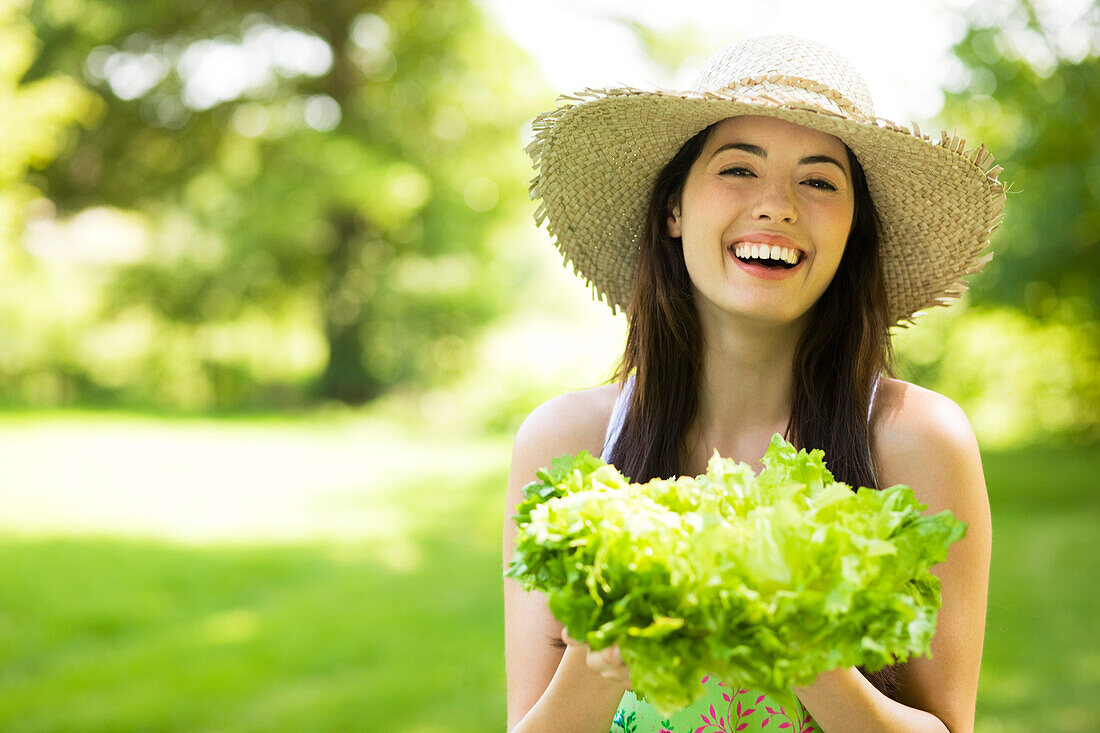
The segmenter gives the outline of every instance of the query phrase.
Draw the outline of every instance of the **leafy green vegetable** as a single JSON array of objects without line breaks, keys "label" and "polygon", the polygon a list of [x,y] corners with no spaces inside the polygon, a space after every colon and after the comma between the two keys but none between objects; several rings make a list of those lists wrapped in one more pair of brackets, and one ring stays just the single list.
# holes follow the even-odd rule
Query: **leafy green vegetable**
[{"label": "leafy green vegetable", "polygon": [[550,610],[572,635],[598,650],[617,643],[630,670],[634,689],[665,714],[686,706],[702,693],[699,680],[707,674],[789,698],[791,686],[807,685],[825,671],[859,664],[872,671],[915,654],[928,654],[940,602],[940,583],[928,568],[946,557],[948,545],[965,535],[965,524],[946,511],[927,517],[909,487],[899,485],[878,491],[835,482],[819,451],[798,451],[776,434],[762,460],[764,469],[756,476],[748,465],[713,456],[705,475],[633,484],[613,467],[585,452],[556,459],[527,486],[518,509],[516,552],[506,574],[547,595]]}]

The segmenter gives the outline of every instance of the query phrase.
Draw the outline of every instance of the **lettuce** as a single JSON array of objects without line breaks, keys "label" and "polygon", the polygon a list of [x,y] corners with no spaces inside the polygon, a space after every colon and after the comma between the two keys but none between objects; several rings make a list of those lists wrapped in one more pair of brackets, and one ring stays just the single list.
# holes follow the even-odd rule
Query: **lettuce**
[{"label": "lettuce", "polygon": [[928,655],[941,599],[939,581],[928,569],[945,558],[949,545],[965,535],[965,524],[946,511],[928,517],[908,486],[898,485],[878,491],[835,482],[819,451],[798,451],[776,434],[766,452],[761,473],[714,454],[704,475],[633,484],[613,467],[585,452],[556,459],[527,486],[515,517],[518,529],[515,554],[506,573],[529,590],[545,592],[550,610],[572,635],[597,650],[617,644],[631,670],[633,689],[665,714],[687,706],[703,692],[698,680],[708,674],[790,700],[790,687],[807,685],[825,671],[859,664],[872,671],[914,655]]}]

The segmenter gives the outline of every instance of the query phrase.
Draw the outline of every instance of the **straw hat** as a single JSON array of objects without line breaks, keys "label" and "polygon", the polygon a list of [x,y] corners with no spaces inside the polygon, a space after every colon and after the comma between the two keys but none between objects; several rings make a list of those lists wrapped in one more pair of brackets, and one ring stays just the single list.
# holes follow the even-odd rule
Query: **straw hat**
[{"label": "straw hat", "polygon": [[731,116],[758,115],[778,118],[830,134],[847,144],[861,163],[880,218],[881,254],[888,293],[890,323],[906,326],[917,311],[952,302],[968,287],[961,277],[980,271],[993,254],[982,254],[1001,218],[1006,193],[984,145],[967,150],[964,139],[943,132],[938,140],[922,134],[915,122],[910,129],[876,117],[866,84],[845,58],[815,42],[788,36],[768,36],[730,45],[712,57],[689,91],[647,90],[633,88],[593,89],[559,97],[557,108],[539,115],[533,123],[534,139],[527,148],[537,172],[530,186],[532,199],[542,199],[534,215],[539,226],[545,221],[558,249],[613,311],[627,306],[632,291],[640,240],[651,189],[659,172],[689,138],[710,125]]}]

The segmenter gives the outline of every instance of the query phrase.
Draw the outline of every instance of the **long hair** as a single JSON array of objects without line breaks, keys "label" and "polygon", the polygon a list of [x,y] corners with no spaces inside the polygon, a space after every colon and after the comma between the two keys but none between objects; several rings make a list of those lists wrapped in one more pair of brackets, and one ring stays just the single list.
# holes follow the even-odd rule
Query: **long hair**
[{"label": "long hair", "polygon": [[[633,374],[634,384],[624,422],[609,459],[626,475],[639,482],[679,475],[684,464],[685,436],[696,414],[703,353],[702,333],[680,239],[669,236],[666,223],[672,207],[679,202],[687,176],[710,134],[713,124],[687,141],[659,174],[652,190],[640,246],[636,277],[627,313],[629,333],[616,377],[623,384]],[[814,307],[810,322],[799,340],[794,358],[792,408],[785,436],[798,447],[824,450],[831,473],[849,485],[876,488],[867,418],[875,379],[882,373],[893,375],[885,286],[879,254],[878,219],[861,165],[848,149],[855,199],[852,224],[838,271]],[[897,670],[889,667],[872,674],[864,673],[885,695],[896,696]]]}]

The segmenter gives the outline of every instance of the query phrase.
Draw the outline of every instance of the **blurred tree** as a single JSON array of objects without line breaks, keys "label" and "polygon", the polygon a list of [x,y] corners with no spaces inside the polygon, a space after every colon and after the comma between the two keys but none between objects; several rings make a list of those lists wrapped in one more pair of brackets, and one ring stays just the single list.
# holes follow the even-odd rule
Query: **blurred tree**
[{"label": "blurred tree", "polygon": [[1004,224],[995,239],[996,255],[981,278],[975,278],[973,289],[978,299],[1024,307],[1032,316],[1045,317],[1059,313],[1075,321],[1100,319],[1100,202],[1100,142],[1095,123],[1100,117],[1100,6],[1091,4],[1080,18],[1058,20],[1041,15],[1030,0],[1015,0],[979,5],[964,38],[953,49],[966,70],[958,89],[947,93],[943,116],[994,151],[1011,187]]},{"label": "blurred tree", "polygon": [[39,50],[33,27],[23,15],[30,1],[0,0],[0,111],[0,213],[0,313],[0,385],[0,402],[9,400],[8,377],[16,372],[33,381],[38,377],[21,336],[34,331],[41,323],[24,298],[28,275],[33,269],[32,259],[18,243],[25,224],[25,213],[30,202],[40,197],[42,193],[26,181],[27,171],[47,165],[64,144],[66,131],[78,121],[91,119],[98,110],[96,96],[86,90],[73,78],[60,74],[41,75],[31,82],[23,78]]},{"label": "blurred tree", "polygon": [[[529,170],[521,151],[521,126],[538,105],[540,89],[529,61],[487,22],[470,0],[348,2],[344,0],[232,0],[198,3],[182,0],[39,0],[28,12],[44,47],[27,78],[69,73],[99,92],[106,106],[103,124],[81,132],[59,159],[42,173],[42,186],[62,214],[105,205],[142,212],[155,232],[145,257],[118,270],[102,319],[146,308],[179,327],[229,322],[250,313],[308,310],[327,346],[327,364],[314,384],[316,396],[360,404],[398,383],[459,371],[465,361],[465,336],[502,310],[511,277],[490,246],[492,226],[522,205]],[[202,366],[212,374],[217,402],[225,406],[247,398],[251,376],[240,364],[209,358]]]},{"label": "blurred tree", "polygon": [[0,263],[16,256],[17,250],[8,246],[22,226],[22,209],[28,199],[40,194],[22,182],[28,169],[46,166],[63,145],[65,130],[80,119],[87,119],[96,113],[96,98],[72,78],[52,73],[29,83],[22,79],[35,58],[39,45],[32,26],[22,14],[30,0],[0,0],[0,103],[4,112],[0,117]]},{"label": "blurred tree", "polygon": [[1070,439],[1092,442],[1100,435],[1100,263],[1096,259],[1100,237],[1100,146],[1092,122],[1100,117],[1099,5],[1084,3],[1036,4],[1027,0],[983,0],[967,7],[967,32],[954,48],[962,73],[946,93],[942,117],[968,134],[968,148],[984,142],[996,155],[1009,189],[1004,222],[993,238],[994,259],[972,283],[971,304],[926,314],[918,327],[898,333],[896,343],[901,376],[950,396],[966,410],[985,447]]}]

